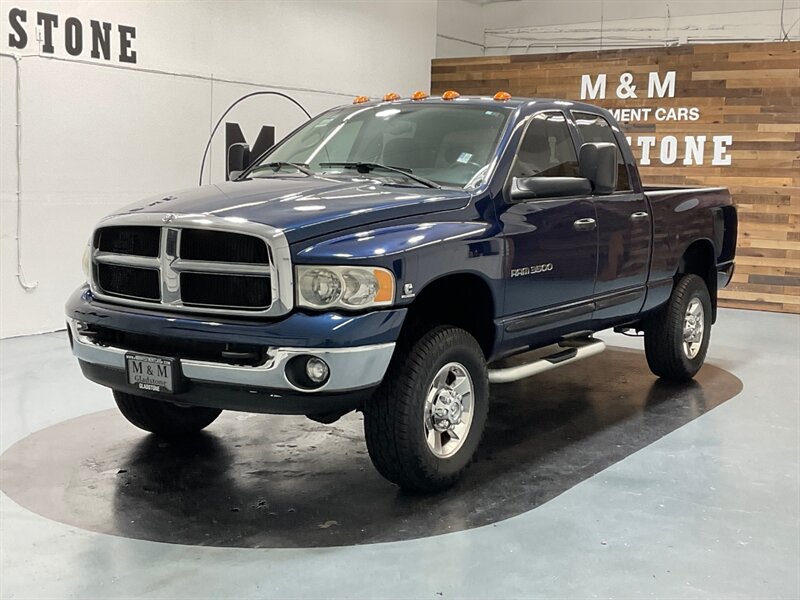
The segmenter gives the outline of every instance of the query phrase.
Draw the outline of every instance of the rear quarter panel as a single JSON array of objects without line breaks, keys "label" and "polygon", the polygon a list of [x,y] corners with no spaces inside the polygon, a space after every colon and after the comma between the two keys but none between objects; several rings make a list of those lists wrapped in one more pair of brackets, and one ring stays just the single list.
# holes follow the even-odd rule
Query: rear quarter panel
[{"label": "rear quarter panel", "polygon": [[649,280],[650,291],[645,308],[650,309],[666,301],[671,290],[671,283],[679,267],[681,259],[691,244],[699,240],[708,240],[712,245],[717,266],[733,261],[735,250],[736,226],[735,212],[728,189],[722,188],[674,188],[662,189],[644,188],[651,209],[653,233],[653,250]]}]

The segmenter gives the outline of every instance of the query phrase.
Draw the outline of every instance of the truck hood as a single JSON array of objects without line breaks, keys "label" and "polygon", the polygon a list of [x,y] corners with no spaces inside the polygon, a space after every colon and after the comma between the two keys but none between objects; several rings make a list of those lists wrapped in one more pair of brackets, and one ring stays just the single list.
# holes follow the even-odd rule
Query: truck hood
[{"label": "truck hood", "polygon": [[295,177],[291,176],[235,181],[208,185],[154,197],[126,207],[116,214],[150,213],[200,214],[243,219],[280,228],[291,243],[346,229],[409,216],[462,208],[468,204],[469,195],[463,191],[392,185],[373,180],[359,178]]}]

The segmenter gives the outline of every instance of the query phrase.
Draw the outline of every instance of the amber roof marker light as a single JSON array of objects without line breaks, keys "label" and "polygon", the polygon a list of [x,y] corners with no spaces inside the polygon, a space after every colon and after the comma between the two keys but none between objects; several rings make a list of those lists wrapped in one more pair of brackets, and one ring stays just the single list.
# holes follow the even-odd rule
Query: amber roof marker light
[{"label": "amber roof marker light", "polygon": [[499,91],[493,96],[493,100],[498,101],[507,101],[511,99],[511,94],[505,91]]},{"label": "amber roof marker light", "polygon": [[429,97],[429,96],[430,95],[423,91],[419,90],[420,91],[415,91],[411,96],[411,100],[416,101],[423,100]]},{"label": "amber roof marker light", "polygon": [[383,96],[383,101],[389,102],[390,101],[394,101],[400,99],[400,95],[394,92],[389,92]]},{"label": "amber roof marker light", "polygon": [[442,95],[442,99],[445,100],[454,100],[460,97],[460,95],[457,91],[451,90],[446,90]]},{"label": "amber roof marker light", "polygon": [[370,100],[369,97],[361,95],[362,96],[358,96],[353,100],[353,104],[359,104],[368,102]]}]

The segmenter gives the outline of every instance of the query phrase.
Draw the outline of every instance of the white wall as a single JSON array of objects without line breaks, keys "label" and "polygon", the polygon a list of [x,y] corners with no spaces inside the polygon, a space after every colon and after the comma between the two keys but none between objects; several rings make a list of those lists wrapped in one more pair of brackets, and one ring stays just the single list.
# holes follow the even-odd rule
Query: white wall
[{"label": "white wall", "polygon": [[439,0],[437,6],[436,57],[474,56],[483,54],[485,19],[485,13],[483,7],[477,3],[464,0]]},{"label": "white wall", "polygon": [[[476,4],[479,14],[461,7],[463,0],[439,0],[439,33],[447,27],[447,36],[455,38],[465,38],[482,43],[484,47],[453,43],[440,37],[437,46],[437,57],[536,53],[635,47],[685,43],[698,43],[718,41],[775,41],[781,38],[781,8],[783,3],[783,22],[791,40],[800,39],[800,0],[670,0],[518,0]],[[482,36],[476,33],[476,21],[483,32]]]},{"label": "white wall", "polygon": [[[747,0],[706,0],[686,1],[662,0],[645,2],[622,0],[574,0],[566,2],[525,1],[502,2],[485,6],[485,54],[527,53],[622,48],[673,44],[737,41],[776,41],[780,39],[781,0],[761,0],[757,3]],[[800,0],[784,0],[784,24],[787,29],[794,23],[791,39],[800,38],[797,20],[800,15]]]},{"label": "white wall", "polygon": [[[22,165],[21,170],[22,235],[21,240],[24,274],[36,288],[27,291],[17,282],[16,211],[15,60],[0,55],[0,338],[63,327],[63,303],[82,280],[80,264],[84,246],[95,221],[115,208],[146,196],[197,185],[200,158],[212,123],[239,95],[258,89],[276,89],[291,94],[313,114],[362,94],[376,96],[392,90],[404,94],[429,87],[430,61],[435,51],[436,1],[214,2],[39,2],[20,0],[1,4],[0,52],[25,54],[21,62]],[[64,48],[63,23],[68,16],[82,20],[86,46],[90,19],[136,26],[137,65],[123,65],[90,58],[87,47],[79,58],[69,57]],[[275,125],[278,139],[305,120],[301,112],[287,101],[267,97],[248,100],[226,119],[239,123],[251,144],[262,125]],[[36,11],[55,13],[61,18],[54,36],[55,59],[42,57],[35,38]],[[29,44],[23,51],[9,48],[9,10],[14,7],[26,9]],[[213,145],[208,180],[219,181],[223,178],[224,130]]]}]

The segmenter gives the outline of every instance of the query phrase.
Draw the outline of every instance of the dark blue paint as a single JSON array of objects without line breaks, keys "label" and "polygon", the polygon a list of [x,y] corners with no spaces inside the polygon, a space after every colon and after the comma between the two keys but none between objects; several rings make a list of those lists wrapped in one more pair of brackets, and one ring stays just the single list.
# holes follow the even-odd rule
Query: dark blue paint
[{"label": "dark blue paint", "polygon": [[297,253],[297,258],[300,262],[311,263],[330,262],[347,263],[354,260],[380,259],[459,239],[474,239],[489,230],[489,225],[484,223],[446,222],[433,222],[431,223],[407,224],[365,230],[331,239],[309,246]]},{"label": "dark blue paint", "polygon": [[[683,253],[696,240],[710,240],[718,265],[729,265],[734,255],[724,256],[720,241],[736,232],[720,232],[714,210],[733,210],[728,192],[721,189],[644,190],[631,152],[618,128],[615,133],[629,168],[632,191],[620,194],[510,203],[506,191],[508,175],[528,116],[543,110],[564,112],[577,149],[581,143],[569,110],[599,114],[617,127],[609,111],[581,103],[546,100],[515,100],[507,103],[512,113],[492,161],[495,168],[489,181],[473,191],[392,185],[364,176],[330,178],[280,172],[271,178],[229,182],[192,189],[131,206],[120,212],[168,212],[205,214],[241,218],[282,228],[291,244],[292,260],[297,264],[364,264],[389,268],[397,278],[396,303],[400,308],[357,315],[296,313],[277,321],[244,320],[210,321],[96,303],[86,291],[79,291],[68,303],[68,314],[74,318],[137,332],[282,346],[352,346],[396,340],[409,305],[429,283],[453,274],[467,274],[489,289],[495,309],[496,340],[493,357],[558,340],[560,335],[585,329],[594,331],[635,320],[641,311],[649,311],[666,302]],[[552,263],[553,270],[511,279],[511,269]],[[574,231],[573,221],[588,217],[597,219],[598,229],[591,232]],[[632,225],[629,216],[638,211],[649,212],[650,220]],[[498,104],[488,99],[462,100],[494,109]],[[591,309],[578,309],[559,317],[562,308],[582,303]],[[625,303],[608,302],[608,295],[625,292]],[[520,324],[535,323],[541,316],[543,325],[520,328]],[[414,293],[403,295],[406,282],[413,285]],[[600,309],[593,309],[599,297],[606,298]],[[469,302],[469,298],[451,298],[454,303]]]},{"label": "dark blue paint", "polygon": [[408,216],[421,217],[426,214],[465,207],[469,202],[469,195],[462,190],[451,190],[393,185],[357,178],[347,181],[340,178],[310,177],[300,174],[281,173],[277,176],[220,183],[159,196],[121,210],[118,214],[157,212],[193,213],[236,218],[267,224],[283,230],[290,243],[311,239],[348,227],[366,226]]},{"label": "dark blue paint", "polygon": [[395,342],[408,309],[399,308],[359,314],[343,313],[306,313],[296,311],[285,318],[267,323],[256,320],[229,320],[213,318],[192,317],[186,315],[107,304],[96,300],[85,286],[74,292],[67,302],[66,312],[69,317],[94,325],[130,332],[195,340],[199,342],[227,342],[267,346],[332,348]]}]

